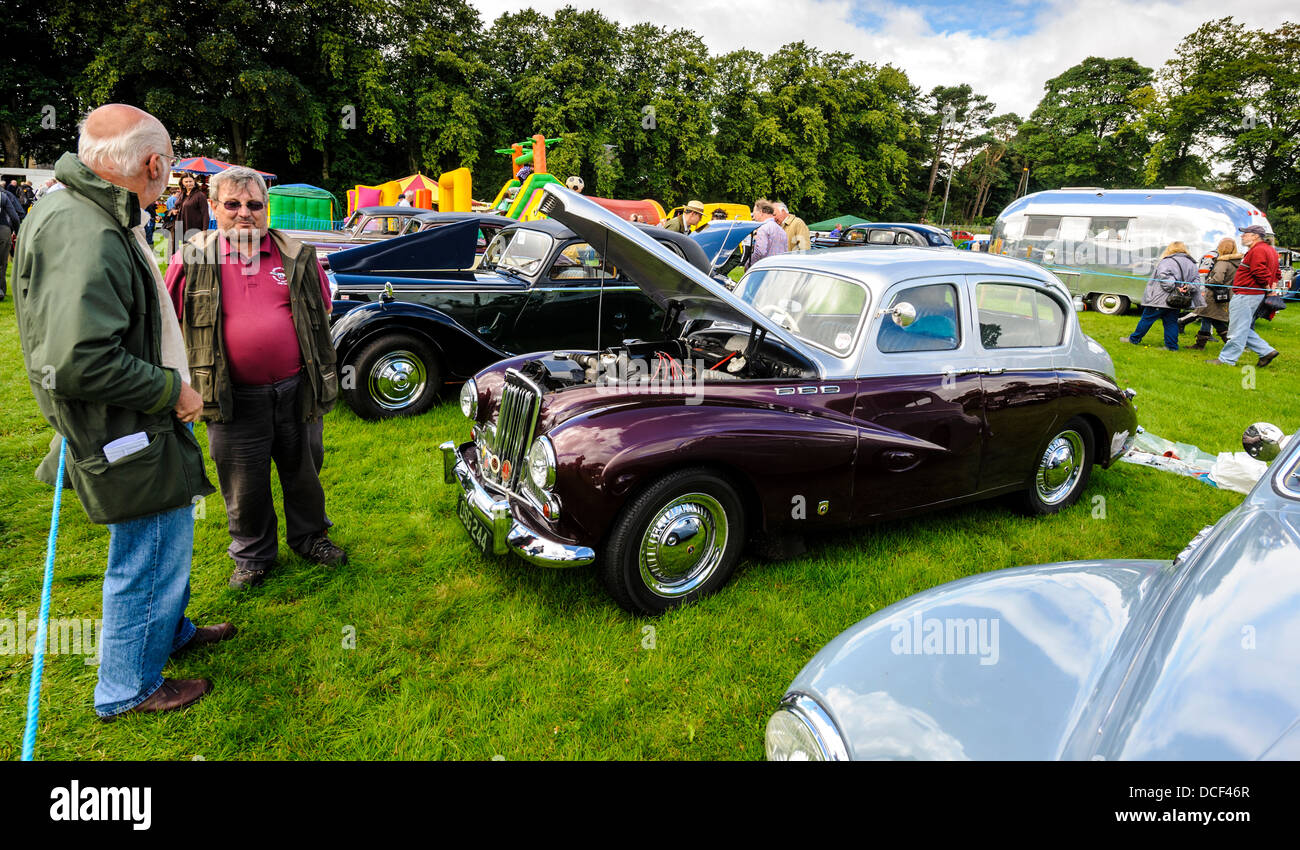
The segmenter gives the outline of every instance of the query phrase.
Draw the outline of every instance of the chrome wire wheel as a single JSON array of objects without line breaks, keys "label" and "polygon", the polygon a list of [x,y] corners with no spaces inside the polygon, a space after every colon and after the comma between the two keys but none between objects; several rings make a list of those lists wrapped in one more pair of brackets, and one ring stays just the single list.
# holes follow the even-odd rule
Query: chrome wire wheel
[{"label": "chrome wire wheel", "polygon": [[722,563],[730,531],[726,510],[718,500],[706,493],[693,492],[679,496],[658,510],[647,526],[638,548],[638,565],[641,578],[646,588],[657,596],[667,599],[675,599],[688,595],[707,582]]},{"label": "chrome wire wheel", "polygon": [[419,356],[409,350],[397,350],[386,353],[376,361],[369,372],[368,383],[370,396],[376,405],[387,410],[401,410],[412,405],[424,391],[427,381],[426,365]]},{"label": "chrome wire wheel", "polygon": [[1035,476],[1035,485],[1039,499],[1047,506],[1054,506],[1068,499],[1077,486],[1085,468],[1086,457],[1083,436],[1075,430],[1066,430],[1055,436],[1048,444],[1041,457]]}]

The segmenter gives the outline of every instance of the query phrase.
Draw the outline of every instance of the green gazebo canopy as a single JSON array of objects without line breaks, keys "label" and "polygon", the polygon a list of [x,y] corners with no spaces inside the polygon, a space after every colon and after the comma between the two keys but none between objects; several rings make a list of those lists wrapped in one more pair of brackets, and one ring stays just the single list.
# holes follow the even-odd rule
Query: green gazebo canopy
[{"label": "green gazebo canopy", "polygon": [[809,229],[815,231],[832,231],[836,226],[847,227],[856,224],[869,222],[868,220],[854,215],[842,215],[834,218],[814,223],[808,225]]}]

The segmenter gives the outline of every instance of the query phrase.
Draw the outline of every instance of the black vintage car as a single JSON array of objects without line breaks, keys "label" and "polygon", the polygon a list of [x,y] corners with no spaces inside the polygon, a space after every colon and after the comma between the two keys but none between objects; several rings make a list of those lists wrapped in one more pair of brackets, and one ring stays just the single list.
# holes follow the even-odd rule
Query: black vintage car
[{"label": "black vintage car", "polygon": [[[358,415],[369,420],[422,413],[431,407],[443,383],[460,383],[483,368],[511,355],[547,349],[586,349],[659,334],[665,315],[619,268],[603,261],[599,250],[561,224],[548,220],[509,224],[499,232],[480,256],[475,251],[482,229],[476,220],[468,220],[331,255],[331,278],[336,290],[332,336],[338,354],[344,398]],[[714,246],[702,234],[695,238],[642,224],[643,231],[707,275],[713,270],[713,257],[726,255],[735,244]],[[731,238],[738,242],[745,232],[739,231]],[[718,242],[722,228],[710,238]]]}]

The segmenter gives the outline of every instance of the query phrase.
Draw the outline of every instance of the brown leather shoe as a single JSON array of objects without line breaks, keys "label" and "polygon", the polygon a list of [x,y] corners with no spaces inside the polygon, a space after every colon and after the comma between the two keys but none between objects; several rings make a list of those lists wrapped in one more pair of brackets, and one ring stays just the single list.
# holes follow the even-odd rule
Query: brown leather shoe
[{"label": "brown leather shoe", "polygon": [[235,626],[230,621],[219,624],[197,627],[192,639],[171,654],[173,658],[200,647],[214,644],[233,637],[237,631]]},{"label": "brown leather shoe", "polygon": [[124,715],[138,713],[154,713],[181,709],[198,701],[212,690],[211,681],[204,679],[164,679],[163,684],[144,701],[132,708],[119,714],[99,718],[104,722],[111,722]]},{"label": "brown leather shoe", "polygon": [[1274,350],[1260,357],[1257,362],[1256,366],[1259,368],[1267,367],[1274,360],[1279,356],[1279,351],[1275,349]]}]

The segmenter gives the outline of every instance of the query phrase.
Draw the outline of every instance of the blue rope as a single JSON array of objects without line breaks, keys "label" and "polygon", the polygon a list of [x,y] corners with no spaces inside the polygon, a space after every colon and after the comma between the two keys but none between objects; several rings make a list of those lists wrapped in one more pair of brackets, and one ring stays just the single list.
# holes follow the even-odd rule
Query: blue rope
[{"label": "blue rope", "polygon": [[[1149,281],[1151,275],[1129,275],[1098,271],[1094,269],[1052,264],[1039,264],[1049,270],[1055,272],[1059,271],[1068,274],[1088,275],[1090,277],[1110,277],[1142,282]],[[1284,301],[1300,301],[1300,293],[1295,290],[1285,290],[1280,295]],[[1197,285],[1209,288],[1231,288],[1235,284],[1214,284],[1206,282],[1189,282],[1193,285]]]},{"label": "blue rope", "polygon": [[22,761],[32,761],[39,719],[39,701],[46,645],[57,535],[65,469],[67,441],[65,437],[61,444],[53,503],[38,627],[34,652],[32,678],[28,700],[26,724],[23,742]]}]

